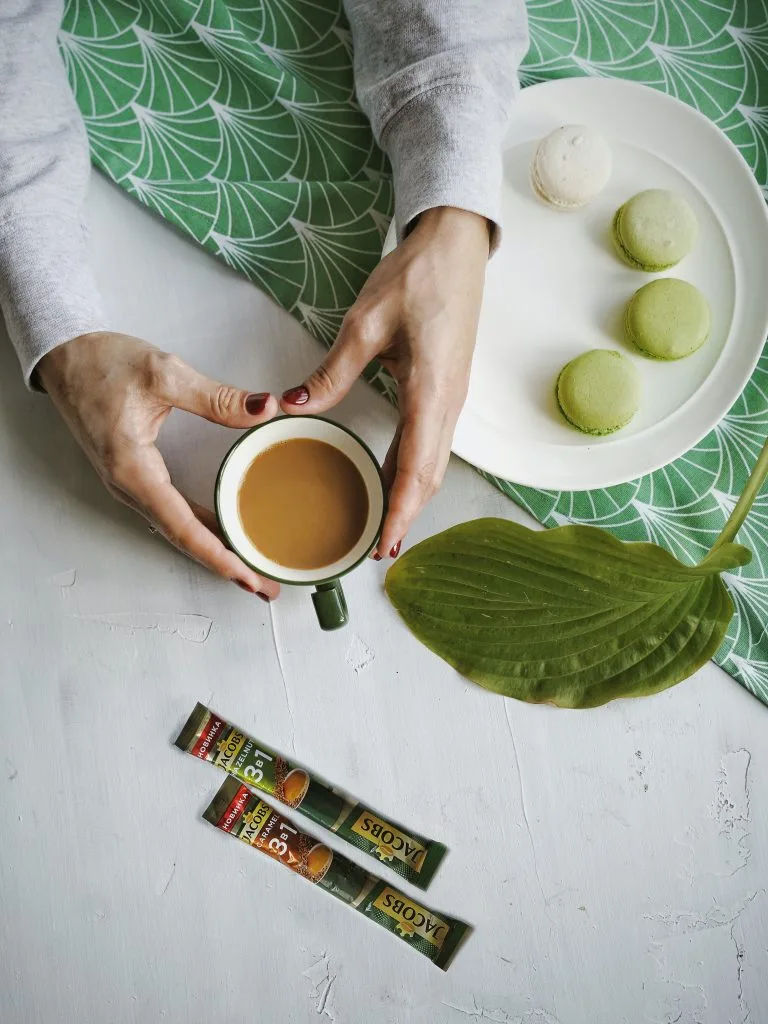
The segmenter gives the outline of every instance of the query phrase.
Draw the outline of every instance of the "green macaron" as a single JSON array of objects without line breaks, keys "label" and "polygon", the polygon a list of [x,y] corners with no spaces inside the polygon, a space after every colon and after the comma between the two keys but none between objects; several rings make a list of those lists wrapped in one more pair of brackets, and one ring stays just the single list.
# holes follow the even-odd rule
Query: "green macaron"
[{"label": "green macaron", "polygon": [[556,385],[556,396],[559,407],[566,420],[577,429],[587,434],[598,436],[610,434],[624,427],[636,413],[640,402],[640,382],[638,373],[630,360],[617,351],[598,349],[586,352],[569,362],[560,372]]},{"label": "green macaron", "polygon": [[670,191],[661,189],[651,189],[639,193],[631,198],[618,209],[613,220],[613,237],[618,253],[631,267],[647,272],[659,272],[674,266],[691,251],[698,233],[698,222],[688,203],[681,197]]},{"label": "green macaron", "polygon": [[710,310],[706,299],[696,287],[685,281],[674,278],[662,278],[648,283],[636,292],[627,305],[625,316],[625,326],[627,339],[648,356],[662,360],[675,360],[690,355],[701,347],[708,338],[710,330]]}]

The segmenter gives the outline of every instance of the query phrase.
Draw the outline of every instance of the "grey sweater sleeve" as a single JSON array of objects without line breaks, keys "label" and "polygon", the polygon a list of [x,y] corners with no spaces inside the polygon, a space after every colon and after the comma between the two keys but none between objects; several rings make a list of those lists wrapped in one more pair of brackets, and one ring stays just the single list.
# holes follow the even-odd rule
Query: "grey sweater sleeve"
[{"label": "grey sweater sleeve", "polygon": [[27,383],[38,360],[53,347],[74,337],[106,327],[98,292],[90,269],[82,207],[89,176],[89,157],[84,128],[57,49],[57,32],[62,12],[62,0],[1,0],[0,5],[0,306]]},{"label": "grey sweater sleeve", "polygon": [[[527,44],[524,0],[344,0],[353,30],[358,97],[392,163],[395,177],[396,214],[401,229],[422,211],[441,204],[470,209],[498,223],[501,170],[500,143],[516,85],[516,70]],[[60,343],[107,326],[89,261],[82,206],[89,175],[88,149],[84,128],[57,49],[57,35],[63,0],[0,0],[0,305],[27,382],[41,356]]]},{"label": "grey sweater sleeve", "polygon": [[359,102],[370,119],[377,140],[390,158],[394,176],[396,222],[400,236],[414,217],[434,206],[454,206],[481,214],[498,225],[500,220],[501,143],[517,87],[517,71],[528,45],[525,0],[344,0],[353,35],[356,86]]}]

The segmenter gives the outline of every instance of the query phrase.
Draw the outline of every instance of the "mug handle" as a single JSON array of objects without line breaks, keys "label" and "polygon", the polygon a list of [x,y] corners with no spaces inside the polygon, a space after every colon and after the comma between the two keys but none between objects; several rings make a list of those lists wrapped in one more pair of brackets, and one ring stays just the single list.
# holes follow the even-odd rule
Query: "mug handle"
[{"label": "mug handle", "polygon": [[346,599],[339,579],[335,579],[329,582],[317,585],[316,589],[312,596],[313,603],[319,624],[322,630],[327,631],[338,629],[346,625],[349,620]]}]

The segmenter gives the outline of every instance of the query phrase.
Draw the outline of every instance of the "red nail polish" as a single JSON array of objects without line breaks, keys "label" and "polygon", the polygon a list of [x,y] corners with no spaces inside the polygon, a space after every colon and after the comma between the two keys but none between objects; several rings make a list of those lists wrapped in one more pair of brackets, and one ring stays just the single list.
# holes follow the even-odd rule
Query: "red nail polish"
[{"label": "red nail polish", "polygon": [[301,406],[307,403],[310,396],[307,387],[303,385],[288,390],[282,395],[283,400],[289,404]]},{"label": "red nail polish", "polygon": [[382,556],[377,552],[374,552],[372,556],[374,560],[378,562],[382,560]]},{"label": "red nail polish", "polygon": [[270,396],[269,393],[253,393],[248,395],[245,401],[245,408],[247,413],[254,416],[262,414],[266,407]]},{"label": "red nail polish", "polygon": [[394,559],[397,557],[400,551],[402,541],[398,541],[392,548],[390,552],[390,557]]},{"label": "red nail polish", "polygon": [[237,586],[246,592],[259,598],[268,603],[272,600],[265,594],[255,590],[249,585],[242,581],[238,580],[234,580]]}]

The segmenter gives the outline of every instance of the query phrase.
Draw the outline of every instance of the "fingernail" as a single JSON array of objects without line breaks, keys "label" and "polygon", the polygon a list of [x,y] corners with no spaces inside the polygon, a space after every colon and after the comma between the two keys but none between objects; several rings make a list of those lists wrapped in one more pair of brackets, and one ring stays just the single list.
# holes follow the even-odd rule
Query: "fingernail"
[{"label": "fingernail", "polygon": [[390,557],[394,559],[397,557],[400,551],[402,541],[398,541],[392,548],[390,552]]},{"label": "fingernail", "polygon": [[242,581],[238,580],[234,580],[237,586],[248,593],[256,596],[266,602],[268,603],[272,600],[265,594],[255,590],[249,585]]},{"label": "fingernail", "polygon": [[308,389],[303,385],[287,390],[282,396],[283,400],[287,403],[300,406],[306,404],[310,398]]},{"label": "fingernail", "polygon": [[374,552],[372,556],[372,558],[376,561],[381,561],[382,557],[378,552]]},{"label": "fingernail", "polygon": [[247,413],[254,416],[263,413],[267,405],[270,396],[269,393],[250,393],[245,400],[245,408]]}]

